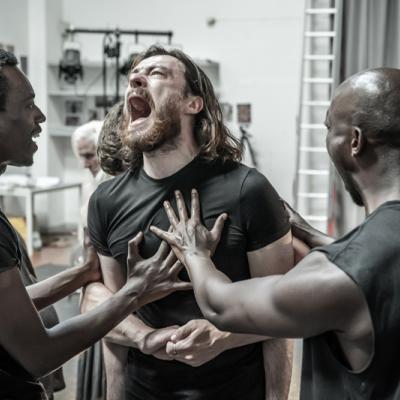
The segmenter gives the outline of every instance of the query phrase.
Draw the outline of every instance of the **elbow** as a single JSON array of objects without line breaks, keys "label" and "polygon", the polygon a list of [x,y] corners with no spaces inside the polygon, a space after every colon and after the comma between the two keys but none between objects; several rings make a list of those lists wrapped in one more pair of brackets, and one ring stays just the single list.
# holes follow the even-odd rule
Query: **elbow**
[{"label": "elbow", "polygon": [[199,306],[205,319],[212,323],[217,328],[222,331],[227,331],[226,327],[230,324],[230,319],[232,315],[232,310],[230,304],[225,300],[230,297],[224,293],[226,292],[220,288],[216,289],[214,288],[207,287],[207,291],[203,288],[195,289],[195,295]]},{"label": "elbow", "polygon": [[211,304],[210,306],[203,309],[202,310],[204,318],[207,320],[218,329],[221,331],[229,331],[230,329],[230,325],[229,316],[227,312],[219,307],[213,307]]},{"label": "elbow", "polygon": [[205,319],[212,323],[214,326],[220,330],[224,330],[225,329],[221,329],[221,325],[223,325],[223,319],[221,318],[221,314],[218,313],[213,310],[209,309],[206,310],[202,312]]}]

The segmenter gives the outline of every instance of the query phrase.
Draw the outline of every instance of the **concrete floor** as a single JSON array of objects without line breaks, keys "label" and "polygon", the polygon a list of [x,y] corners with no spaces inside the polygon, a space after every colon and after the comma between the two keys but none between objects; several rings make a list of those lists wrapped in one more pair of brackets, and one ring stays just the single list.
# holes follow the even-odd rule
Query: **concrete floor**
[{"label": "concrete floor", "polygon": [[[60,272],[60,266],[67,266],[70,262],[70,256],[76,243],[72,242],[71,245],[61,248],[45,247],[39,252],[35,252],[32,258],[33,264],[37,272],[40,279],[44,279],[56,273]],[[67,388],[55,394],[55,400],[81,400],[76,398],[77,356],[64,365],[64,372]],[[75,293],[70,296],[60,301],[55,304],[60,320],[64,320],[78,314],[79,293]],[[301,358],[301,341],[296,341],[294,356],[294,363],[289,400],[298,400],[299,396],[299,390]]]}]

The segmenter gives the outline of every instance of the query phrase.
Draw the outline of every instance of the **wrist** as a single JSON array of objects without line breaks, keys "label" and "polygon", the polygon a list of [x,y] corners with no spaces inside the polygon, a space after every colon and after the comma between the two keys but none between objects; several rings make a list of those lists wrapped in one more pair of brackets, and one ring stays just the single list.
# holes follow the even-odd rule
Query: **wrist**
[{"label": "wrist", "polygon": [[209,262],[210,260],[210,253],[205,251],[199,251],[195,250],[197,251],[188,251],[184,253],[183,254],[184,258],[184,262],[186,266],[193,266],[198,264],[199,263]]},{"label": "wrist", "polygon": [[214,344],[218,348],[220,353],[221,353],[232,348],[232,347],[236,347],[232,344],[232,333],[223,331],[219,331],[216,327],[215,329],[216,329],[218,333],[215,339]]},{"label": "wrist", "polygon": [[132,338],[135,343],[137,348],[143,353],[148,354],[147,349],[146,340],[149,334],[153,332],[155,329],[146,326],[141,329],[136,331],[135,336],[136,337]]}]

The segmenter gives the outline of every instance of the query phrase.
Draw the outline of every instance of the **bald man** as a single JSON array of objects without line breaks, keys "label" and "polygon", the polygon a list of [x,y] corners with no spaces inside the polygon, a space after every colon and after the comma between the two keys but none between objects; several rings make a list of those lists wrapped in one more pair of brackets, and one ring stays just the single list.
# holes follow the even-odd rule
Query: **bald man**
[{"label": "bald man", "polygon": [[400,399],[400,187],[400,69],[374,69],[357,74],[346,81],[338,88],[328,111],[325,123],[328,131],[326,141],[328,152],[355,203],[365,208],[367,218],[361,225],[337,241],[315,249],[286,274],[233,283],[214,266],[209,256],[208,240],[221,234],[224,217],[220,217],[211,233],[202,226],[196,191],[192,195],[192,216],[188,219],[181,195],[177,196],[179,215],[178,219],[167,202],[166,210],[175,231],[171,234],[152,227],[154,232],[169,242],[178,256],[185,264],[193,284],[197,301],[205,317],[221,330],[259,334],[275,337],[290,337],[305,338],[301,393],[302,400],[384,399]]}]

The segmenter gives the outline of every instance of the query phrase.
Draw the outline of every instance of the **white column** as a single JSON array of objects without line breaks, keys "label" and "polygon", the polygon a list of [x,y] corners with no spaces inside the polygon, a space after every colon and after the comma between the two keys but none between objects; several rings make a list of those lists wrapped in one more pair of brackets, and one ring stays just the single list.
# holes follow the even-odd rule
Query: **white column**
[{"label": "white column", "polygon": [[[28,0],[28,75],[34,89],[36,96],[36,103],[46,115],[47,112],[47,37],[46,8],[47,0]],[[41,136],[39,140],[39,149],[35,155],[32,171],[32,176],[43,176],[48,175],[48,154],[49,140],[47,132],[47,125],[43,123]]]}]

